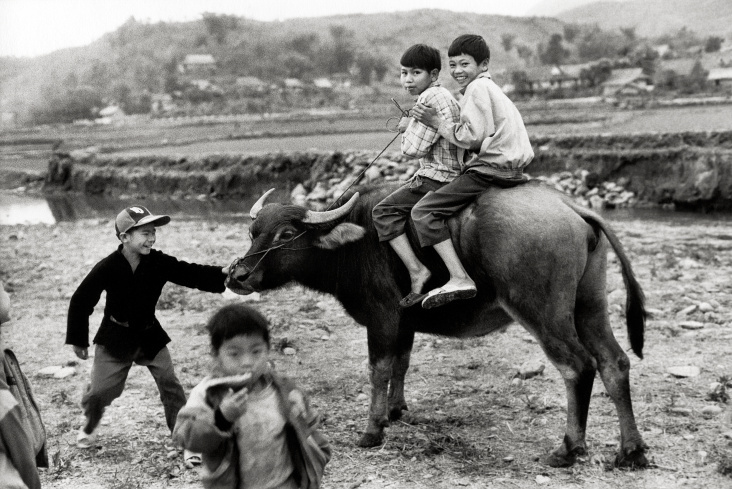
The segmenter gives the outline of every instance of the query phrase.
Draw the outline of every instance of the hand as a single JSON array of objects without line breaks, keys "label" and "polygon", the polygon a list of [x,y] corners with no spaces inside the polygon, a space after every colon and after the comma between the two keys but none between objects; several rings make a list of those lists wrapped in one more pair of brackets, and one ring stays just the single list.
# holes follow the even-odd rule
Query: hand
[{"label": "hand", "polygon": [[416,120],[434,129],[438,129],[441,119],[437,114],[437,110],[433,108],[420,103],[419,103],[414,106],[410,112],[410,115]]},{"label": "hand", "polygon": [[397,127],[398,132],[403,133],[405,132],[409,123],[410,119],[409,117],[401,117],[399,121]]},{"label": "hand", "polygon": [[84,360],[88,359],[88,350],[86,347],[82,347],[76,346],[74,344],[73,349],[74,352],[78,358]]},{"label": "hand", "polygon": [[223,416],[229,421],[233,423],[247,411],[248,391],[247,387],[235,392],[231,388],[229,391],[224,397],[220,403],[219,408]]}]

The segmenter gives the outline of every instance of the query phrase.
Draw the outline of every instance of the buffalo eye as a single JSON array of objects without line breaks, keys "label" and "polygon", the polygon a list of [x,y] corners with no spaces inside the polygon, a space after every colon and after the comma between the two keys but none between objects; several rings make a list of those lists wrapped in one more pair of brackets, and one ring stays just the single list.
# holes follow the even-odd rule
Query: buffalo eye
[{"label": "buffalo eye", "polygon": [[282,231],[281,231],[278,237],[278,240],[284,241],[288,241],[292,239],[295,235],[295,231],[291,229],[286,229]]}]

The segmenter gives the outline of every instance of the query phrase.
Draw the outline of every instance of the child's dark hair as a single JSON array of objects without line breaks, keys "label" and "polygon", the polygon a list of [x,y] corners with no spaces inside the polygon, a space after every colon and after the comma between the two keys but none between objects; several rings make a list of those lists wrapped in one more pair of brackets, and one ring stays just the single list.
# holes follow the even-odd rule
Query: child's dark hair
[{"label": "child's dark hair", "polygon": [[460,36],[453,40],[448,50],[448,57],[458,56],[464,54],[472,56],[478,65],[485,60],[490,60],[490,50],[484,38],[478,35],[468,34]]},{"label": "child's dark hair", "polygon": [[430,72],[436,68],[439,72],[441,69],[441,57],[439,52],[436,48],[423,44],[415,44],[407,49],[403,54],[400,60],[401,65],[408,68],[419,68]]},{"label": "child's dark hair", "polygon": [[210,319],[206,327],[209,333],[211,344],[214,352],[218,352],[223,342],[240,335],[255,335],[260,336],[264,339],[268,346],[270,345],[269,324],[265,317],[254,308],[241,304],[230,304],[219,309]]}]

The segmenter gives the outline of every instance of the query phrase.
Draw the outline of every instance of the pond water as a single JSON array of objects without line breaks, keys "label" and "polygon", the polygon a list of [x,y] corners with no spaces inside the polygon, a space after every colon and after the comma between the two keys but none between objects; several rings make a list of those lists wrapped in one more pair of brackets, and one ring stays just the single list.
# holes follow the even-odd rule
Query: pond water
[{"label": "pond water", "polygon": [[[80,195],[59,195],[43,197],[25,195],[7,191],[0,191],[0,225],[18,225],[51,224],[92,218],[109,219],[125,207],[135,204],[145,205],[157,214],[165,214],[181,218],[205,219],[217,222],[248,220],[249,209],[261,193],[239,200],[210,200],[157,198],[130,199],[99,197]],[[607,210],[602,213],[604,217],[612,221],[646,220],[681,226],[691,224],[719,222],[728,222],[732,225],[732,213],[703,213],[681,212],[658,208],[624,208],[626,209]],[[270,200],[283,202],[287,200],[287,191],[281,190],[274,193]]]},{"label": "pond water", "polygon": [[[209,200],[157,198],[131,199],[84,196],[73,196],[63,195],[42,197],[17,194],[0,191],[0,225],[19,225],[52,224],[87,219],[111,219],[122,209],[134,204],[147,206],[155,214],[165,214],[176,217],[207,219],[220,222],[245,219],[249,219],[249,210],[258,196],[241,200]],[[273,200],[278,199],[275,194]]]}]

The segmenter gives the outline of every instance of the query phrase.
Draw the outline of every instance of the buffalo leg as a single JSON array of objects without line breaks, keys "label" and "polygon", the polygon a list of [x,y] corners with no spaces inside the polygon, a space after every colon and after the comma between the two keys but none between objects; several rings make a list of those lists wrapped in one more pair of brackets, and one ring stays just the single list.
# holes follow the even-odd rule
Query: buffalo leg
[{"label": "buffalo leg", "polygon": [[605,254],[596,252],[590,255],[586,271],[578,286],[575,314],[577,332],[581,341],[597,361],[599,372],[607,392],[615,405],[619,419],[621,436],[620,449],[615,461],[616,465],[626,467],[644,467],[648,464],[645,454],[647,448],[638,430],[632,408],[629,377],[630,363],[628,357],[617,342],[612,332],[607,311],[606,289],[605,285],[606,265]]},{"label": "buffalo leg", "polygon": [[627,356],[615,339],[610,328],[606,311],[597,311],[594,315],[590,315],[586,320],[578,323],[578,329],[581,333],[583,342],[597,360],[599,372],[605,387],[616,408],[619,419],[621,436],[620,449],[615,461],[617,466],[630,467],[644,467],[648,464],[645,454],[646,446],[638,430],[633,412],[629,379],[630,362]]},{"label": "buffalo leg", "polygon": [[368,422],[366,431],[357,444],[362,447],[370,447],[377,446],[383,443],[384,435],[384,428],[389,425],[387,414],[388,406],[388,388],[394,362],[393,346],[396,339],[389,341],[369,330],[368,335],[369,365],[370,381],[372,389]]},{"label": "buffalo leg", "polygon": [[577,456],[586,455],[586,445],[585,438],[587,421],[592,390],[596,369],[594,359],[580,343],[574,331],[574,327],[568,325],[559,329],[563,334],[544,338],[538,338],[547,356],[559,371],[564,380],[567,394],[567,414],[566,429],[562,444],[546,458],[546,463],[553,467],[567,467],[574,464]]},{"label": "buffalo leg", "polygon": [[392,371],[388,397],[389,420],[394,421],[400,419],[404,410],[408,410],[404,392],[405,378],[410,365],[410,360],[414,338],[414,331],[410,329],[400,328],[400,331],[397,343],[397,352],[392,367]]}]

